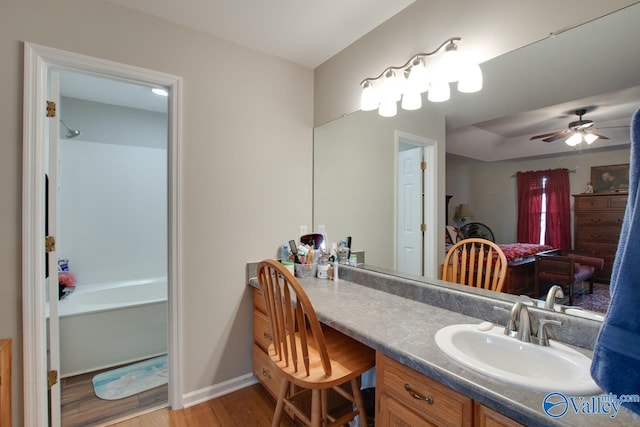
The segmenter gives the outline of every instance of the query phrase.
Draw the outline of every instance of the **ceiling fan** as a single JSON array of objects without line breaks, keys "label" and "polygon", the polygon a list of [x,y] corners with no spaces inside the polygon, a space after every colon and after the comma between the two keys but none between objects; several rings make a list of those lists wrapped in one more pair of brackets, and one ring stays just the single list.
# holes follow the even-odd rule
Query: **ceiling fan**
[{"label": "ceiling fan", "polygon": [[588,111],[585,109],[579,109],[574,112],[580,118],[576,121],[570,122],[567,129],[552,132],[534,136],[531,137],[530,140],[541,139],[545,142],[551,143],[563,138],[567,137],[566,144],[571,146],[575,146],[585,141],[588,145],[599,139],[610,139],[607,137],[596,133],[591,129],[594,123],[592,120],[583,119],[583,115]]}]

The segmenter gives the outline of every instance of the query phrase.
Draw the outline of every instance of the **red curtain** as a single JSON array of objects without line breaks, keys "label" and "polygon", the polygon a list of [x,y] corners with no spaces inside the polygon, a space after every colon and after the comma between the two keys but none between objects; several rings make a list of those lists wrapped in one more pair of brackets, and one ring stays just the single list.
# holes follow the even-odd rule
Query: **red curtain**
[{"label": "red curtain", "polygon": [[543,181],[545,175],[545,171],[535,171],[533,172],[518,172],[516,176],[517,180],[518,209],[517,238],[517,243],[540,243],[540,219],[542,204],[542,195],[544,190]]},{"label": "red curtain", "polygon": [[568,170],[564,169],[542,171],[522,172],[517,172],[518,210],[518,217],[517,238],[519,243],[540,243],[541,224],[540,220],[542,209],[542,194],[546,193],[545,219],[546,223],[545,238],[545,244],[558,248],[571,248],[570,211],[570,194]]},{"label": "red curtain", "polygon": [[547,170],[547,179],[545,188],[547,205],[546,210],[546,222],[545,243],[556,248],[571,249],[570,210],[570,192],[569,173],[567,169]]}]

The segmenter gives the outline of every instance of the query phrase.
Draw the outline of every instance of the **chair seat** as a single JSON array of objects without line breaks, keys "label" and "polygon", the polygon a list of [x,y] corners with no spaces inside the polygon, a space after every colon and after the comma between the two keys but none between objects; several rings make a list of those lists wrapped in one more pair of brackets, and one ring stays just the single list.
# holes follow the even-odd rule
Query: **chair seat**
[{"label": "chair seat", "polygon": [[280,360],[276,354],[273,343],[269,347],[269,354],[274,363],[287,375],[292,383],[304,388],[316,388],[327,389],[343,383],[360,375],[375,365],[375,351],[367,346],[360,343],[332,328],[322,325],[328,352],[331,356],[331,362],[332,372],[330,376],[325,375],[320,356],[317,350],[313,338],[309,344],[309,375],[307,376],[302,360],[302,348],[298,333],[295,336],[299,359],[297,371],[291,362],[288,367],[285,362]]},{"label": "chair seat", "polygon": [[558,274],[550,272],[539,272],[539,278],[545,280],[555,283],[567,285],[571,283],[580,283],[587,280],[591,278],[595,271],[595,268],[592,266],[580,264],[575,264],[574,271],[575,271],[573,279],[571,282],[566,274]]}]

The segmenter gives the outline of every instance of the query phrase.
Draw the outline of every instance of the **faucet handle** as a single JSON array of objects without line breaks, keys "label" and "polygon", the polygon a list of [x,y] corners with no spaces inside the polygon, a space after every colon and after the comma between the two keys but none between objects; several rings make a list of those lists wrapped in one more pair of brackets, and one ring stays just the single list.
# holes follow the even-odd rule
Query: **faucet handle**
[{"label": "faucet handle", "polygon": [[540,319],[538,323],[538,331],[536,340],[538,345],[545,346],[549,346],[549,340],[546,327],[549,324],[562,325],[562,322],[556,320],[548,319]]}]

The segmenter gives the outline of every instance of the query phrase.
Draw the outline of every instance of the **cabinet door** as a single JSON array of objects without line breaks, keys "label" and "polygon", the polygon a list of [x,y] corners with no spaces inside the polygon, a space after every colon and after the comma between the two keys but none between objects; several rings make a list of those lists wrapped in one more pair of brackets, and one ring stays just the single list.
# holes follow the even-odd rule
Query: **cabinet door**
[{"label": "cabinet door", "polygon": [[504,415],[481,404],[474,402],[474,427],[524,427],[523,425],[509,418]]},{"label": "cabinet door", "polygon": [[426,419],[399,402],[390,395],[383,392],[379,399],[379,411],[376,415],[376,427],[395,427],[436,426],[436,424],[431,423]]}]

